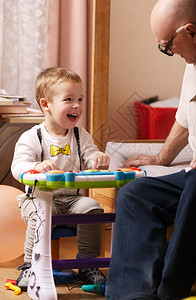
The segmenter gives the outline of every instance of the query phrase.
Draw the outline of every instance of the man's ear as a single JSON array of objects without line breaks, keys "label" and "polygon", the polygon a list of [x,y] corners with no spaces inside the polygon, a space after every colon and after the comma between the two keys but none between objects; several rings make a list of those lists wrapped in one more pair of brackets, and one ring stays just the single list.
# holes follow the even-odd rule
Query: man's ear
[{"label": "man's ear", "polygon": [[49,110],[48,103],[48,102],[45,98],[41,98],[40,101],[40,105],[43,111]]},{"label": "man's ear", "polygon": [[194,24],[190,23],[188,23],[185,28],[185,29],[195,41],[196,43],[196,26]]}]

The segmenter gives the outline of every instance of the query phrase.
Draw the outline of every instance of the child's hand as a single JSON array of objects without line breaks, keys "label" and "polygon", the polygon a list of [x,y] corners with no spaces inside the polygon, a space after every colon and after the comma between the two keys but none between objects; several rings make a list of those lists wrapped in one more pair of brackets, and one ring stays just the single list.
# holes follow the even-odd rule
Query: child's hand
[{"label": "child's hand", "polygon": [[52,170],[60,170],[55,163],[50,160],[46,160],[44,161],[36,164],[36,165],[34,169],[39,172],[46,172]]},{"label": "child's hand", "polygon": [[190,166],[194,169],[196,169],[196,159],[192,159],[191,164],[190,162]]},{"label": "child's hand", "polygon": [[108,168],[110,161],[110,157],[106,154],[102,152],[98,152],[96,153],[92,156],[90,160],[91,160],[91,168],[94,169],[101,167],[106,167]]}]

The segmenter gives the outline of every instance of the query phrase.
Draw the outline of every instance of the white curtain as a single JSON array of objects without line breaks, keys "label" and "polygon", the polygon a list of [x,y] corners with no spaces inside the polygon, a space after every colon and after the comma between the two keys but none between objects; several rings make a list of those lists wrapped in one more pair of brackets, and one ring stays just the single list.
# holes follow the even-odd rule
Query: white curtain
[{"label": "white curtain", "polygon": [[8,93],[22,95],[32,102],[31,108],[37,108],[36,102],[34,99],[34,87],[35,79],[40,70],[46,67],[47,63],[47,37],[48,15],[48,0],[0,0],[0,89],[5,89]]}]

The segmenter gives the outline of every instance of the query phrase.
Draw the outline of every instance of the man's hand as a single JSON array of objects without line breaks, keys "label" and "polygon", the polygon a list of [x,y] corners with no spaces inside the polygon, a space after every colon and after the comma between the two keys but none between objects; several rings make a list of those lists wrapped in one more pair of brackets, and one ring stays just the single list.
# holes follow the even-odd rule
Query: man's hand
[{"label": "man's hand", "polygon": [[124,164],[123,167],[127,168],[132,166],[139,167],[137,166],[148,165],[162,165],[161,161],[160,160],[157,155],[155,156],[146,155],[142,154],[139,154],[135,156],[128,159],[127,160]]},{"label": "man's hand", "polygon": [[39,172],[47,172],[51,170],[60,170],[54,162],[50,160],[46,160],[44,161],[36,164],[36,165],[34,169]]},{"label": "man's hand", "polygon": [[92,156],[90,160],[91,162],[91,167],[92,169],[96,169],[100,167],[105,167],[105,168],[107,167],[108,168],[110,161],[110,157],[106,154],[102,152],[98,152],[96,153]]},{"label": "man's hand", "polygon": [[169,135],[164,144],[161,150],[157,155],[153,156],[140,154],[130,158],[125,162],[124,167],[136,166],[134,167],[136,167],[144,165],[160,165],[167,166],[171,164],[171,163],[184,147],[187,145],[188,141],[188,129],[182,126],[176,121],[175,122],[171,130]]}]

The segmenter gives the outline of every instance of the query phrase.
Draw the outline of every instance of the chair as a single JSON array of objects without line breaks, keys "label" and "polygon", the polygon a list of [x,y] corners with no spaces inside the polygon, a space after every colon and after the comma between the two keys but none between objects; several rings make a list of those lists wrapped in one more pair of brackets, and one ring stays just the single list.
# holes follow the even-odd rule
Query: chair
[{"label": "chair", "polygon": [[65,237],[70,237],[77,236],[77,228],[68,227],[67,225],[59,225],[52,229],[51,241],[51,245],[52,259],[55,260],[59,260],[59,248],[60,238]]}]

